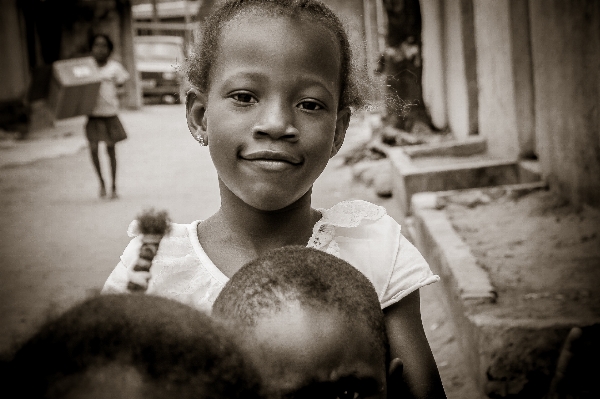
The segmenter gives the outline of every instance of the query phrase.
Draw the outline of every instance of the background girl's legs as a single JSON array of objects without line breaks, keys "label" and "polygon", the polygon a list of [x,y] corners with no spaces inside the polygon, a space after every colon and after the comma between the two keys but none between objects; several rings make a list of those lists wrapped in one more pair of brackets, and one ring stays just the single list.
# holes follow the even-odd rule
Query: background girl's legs
[{"label": "background girl's legs", "polygon": [[100,182],[100,197],[105,197],[106,193],[105,184],[102,176],[99,158],[98,151],[98,141],[90,141],[89,144],[90,153],[95,170]]},{"label": "background girl's legs", "polygon": [[111,198],[115,199],[118,198],[116,191],[116,167],[117,169],[116,158],[115,145],[113,144],[111,145],[107,145],[106,148],[108,154],[110,159],[111,173],[112,182],[111,191]]}]

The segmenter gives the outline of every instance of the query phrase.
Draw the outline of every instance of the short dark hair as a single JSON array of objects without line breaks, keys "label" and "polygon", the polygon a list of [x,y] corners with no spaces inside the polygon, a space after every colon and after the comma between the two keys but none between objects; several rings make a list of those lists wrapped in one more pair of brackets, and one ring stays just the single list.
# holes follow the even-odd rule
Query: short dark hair
[{"label": "short dark hair", "polygon": [[333,255],[314,249],[298,246],[288,246],[270,251],[245,265],[232,276],[216,299],[213,308],[213,316],[231,325],[242,333],[255,326],[260,317],[275,313],[291,302],[296,301],[302,305],[319,310],[335,309],[350,320],[365,324],[373,333],[373,344],[382,349],[387,359],[388,353],[388,344],[384,321],[384,317],[376,291],[371,283],[362,273],[345,261]]},{"label": "short dark hair", "polygon": [[58,398],[74,389],[79,377],[83,377],[86,371],[113,364],[131,366],[140,373],[144,382],[144,394],[150,398],[162,398],[175,393],[176,397],[217,398],[261,398],[259,378],[253,368],[246,362],[225,330],[206,315],[188,306],[172,300],[155,296],[122,294],[97,296],[71,308],[54,320],[48,322],[31,338],[20,347],[8,363],[8,383],[14,387],[13,394],[22,397],[45,397],[50,392],[60,391]]},{"label": "short dark hair", "polygon": [[292,17],[308,17],[318,22],[334,34],[338,42],[341,56],[340,85],[340,101],[339,108],[350,107],[362,107],[365,101],[360,90],[357,89],[358,84],[355,74],[352,52],[348,37],[343,25],[338,16],[319,0],[228,0],[213,12],[202,27],[203,32],[202,39],[188,60],[187,67],[187,73],[189,82],[202,92],[206,93],[210,86],[210,76],[212,64],[217,57],[220,35],[225,24],[230,21],[244,10],[251,9],[262,11],[271,15],[284,15]]},{"label": "short dark hair", "polygon": [[97,38],[101,37],[105,39],[110,55],[113,51],[114,47],[114,45],[111,39],[108,35],[102,33],[98,33],[92,35],[89,40],[89,46],[90,50],[91,50]]}]

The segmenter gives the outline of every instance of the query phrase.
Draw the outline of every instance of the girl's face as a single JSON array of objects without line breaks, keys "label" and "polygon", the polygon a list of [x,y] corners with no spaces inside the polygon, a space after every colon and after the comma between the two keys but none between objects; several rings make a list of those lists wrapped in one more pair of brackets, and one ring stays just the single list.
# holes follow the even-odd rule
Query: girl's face
[{"label": "girl's face", "polygon": [[108,44],[105,38],[101,36],[97,36],[94,40],[91,51],[92,55],[98,63],[104,63],[109,58],[110,52]]},{"label": "girl's face", "polygon": [[236,17],[224,26],[220,39],[218,55],[212,66],[209,94],[204,101],[205,109],[200,122],[206,130],[210,153],[224,188],[252,207],[265,211],[280,210],[292,204],[308,193],[314,182],[341,145],[349,120],[349,109],[338,110],[340,91],[340,50],[333,34],[317,23],[285,17],[262,16],[250,13]]}]

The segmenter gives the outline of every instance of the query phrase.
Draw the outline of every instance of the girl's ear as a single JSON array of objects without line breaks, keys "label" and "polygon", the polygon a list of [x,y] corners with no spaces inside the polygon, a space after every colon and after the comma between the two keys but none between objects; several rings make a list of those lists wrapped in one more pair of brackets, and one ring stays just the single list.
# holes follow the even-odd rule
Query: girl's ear
[{"label": "girl's ear", "polygon": [[207,129],[206,112],[207,106],[206,95],[193,87],[186,93],[186,117],[189,130],[195,138],[200,133],[205,134]]},{"label": "girl's ear", "polygon": [[343,143],[345,137],[346,131],[349,125],[350,120],[351,112],[350,108],[346,107],[338,111],[336,123],[334,139],[330,157],[332,157],[337,154]]}]

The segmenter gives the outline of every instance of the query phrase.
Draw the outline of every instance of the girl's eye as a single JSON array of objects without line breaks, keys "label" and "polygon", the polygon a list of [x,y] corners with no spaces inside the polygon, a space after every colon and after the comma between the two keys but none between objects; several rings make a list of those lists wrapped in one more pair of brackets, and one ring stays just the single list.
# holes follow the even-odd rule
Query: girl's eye
[{"label": "girl's eye", "polygon": [[248,93],[240,92],[242,93],[235,93],[230,96],[231,98],[240,103],[255,103],[257,102],[256,98],[252,95]]},{"label": "girl's eye", "polygon": [[302,101],[298,106],[299,108],[311,111],[314,111],[323,109],[324,107],[318,103],[314,101]]}]

